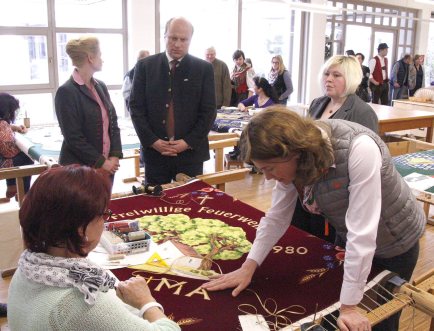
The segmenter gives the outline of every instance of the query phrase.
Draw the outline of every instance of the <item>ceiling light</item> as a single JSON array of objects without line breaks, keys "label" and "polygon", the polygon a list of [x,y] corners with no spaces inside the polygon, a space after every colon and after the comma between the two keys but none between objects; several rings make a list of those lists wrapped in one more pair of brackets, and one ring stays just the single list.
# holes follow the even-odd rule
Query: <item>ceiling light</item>
[{"label": "ceiling light", "polygon": [[289,5],[291,9],[296,10],[298,10],[308,12],[326,14],[333,15],[337,15],[341,13],[341,9],[336,7],[307,3],[298,2],[286,1]]}]

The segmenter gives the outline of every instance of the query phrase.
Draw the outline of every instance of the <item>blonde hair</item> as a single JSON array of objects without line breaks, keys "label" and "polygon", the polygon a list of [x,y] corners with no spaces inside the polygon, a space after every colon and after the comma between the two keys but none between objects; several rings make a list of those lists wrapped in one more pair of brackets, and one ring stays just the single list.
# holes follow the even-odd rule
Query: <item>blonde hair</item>
[{"label": "blonde hair", "polygon": [[[283,62],[282,56],[280,55],[276,55],[272,57],[272,61],[275,60],[277,60],[279,62],[279,66],[278,73],[280,75],[286,70],[285,66]],[[272,66],[271,71],[273,68]]]},{"label": "blonde hair", "polygon": [[99,45],[99,41],[96,37],[90,36],[85,36],[78,38],[69,40],[66,45],[66,52],[71,59],[73,66],[80,67],[84,64],[87,57],[89,54],[96,55],[100,49]]},{"label": "blonde hair", "polygon": [[319,122],[315,123],[311,118],[303,118],[289,108],[281,105],[273,105],[254,116],[243,130],[240,141],[241,157],[245,162],[250,163],[255,160],[259,160],[263,161],[275,158],[289,158],[296,154],[300,153],[296,174],[295,184],[300,186],[311,185],[324,175],[324,170],[329,168],[334,162],[334,156],[332,146],[327,140],[323,138],[321,131],[318,127]]},{"label": "blonde hair", "polygon": [[361,66],[357,59],[353,56],[335,55],[327,60],[323,65],[320,71],[319,78],[320,85],[324,93],[325,93],[323,81],[324,75],[330,68],[334,66],[338,66],[342,70],[345,81],[345,90],[343,96],[347,96],[355,93],[362,80],[363,76]]}]

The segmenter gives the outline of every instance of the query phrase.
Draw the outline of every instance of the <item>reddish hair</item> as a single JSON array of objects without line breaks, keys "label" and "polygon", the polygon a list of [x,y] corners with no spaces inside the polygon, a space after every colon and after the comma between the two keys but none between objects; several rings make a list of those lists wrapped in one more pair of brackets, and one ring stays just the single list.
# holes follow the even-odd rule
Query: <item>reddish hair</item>
[{"label": "reddish hair", "polygon": [[26,195],[19,213],[20,222],[26,247],[33,252],[47,252],[48,247],[66,247],[69,251],[83,256],[87,255],[82,249],[87,243],[79,231],[80,227],[85,231],[89,223],[96,217],[103,214],[109,204],[111,193],[111,184],[106,173],[86,166],[76,165],[69,165],[62,167],[52,168],[39,176]]}]

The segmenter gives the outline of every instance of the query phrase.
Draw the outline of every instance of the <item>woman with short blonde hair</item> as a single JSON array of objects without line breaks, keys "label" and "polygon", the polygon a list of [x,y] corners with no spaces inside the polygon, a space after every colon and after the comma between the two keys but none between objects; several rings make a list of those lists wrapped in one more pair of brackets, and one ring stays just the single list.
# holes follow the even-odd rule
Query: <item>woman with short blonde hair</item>
[{"label": "woman with short blonde hair", "polygon": [[362,70],[360,65],[356,58],[352,56],[336,55],[327,60],[322,67],[318,77],[324,96],[314,99],[311,104],[309,110],[309,115],[315,119],[326,119],[330,118],[337,119],[342,119],[358,123],[378,133],[378,119],[372,107],[358,97],[355,93],[362,79]]}]

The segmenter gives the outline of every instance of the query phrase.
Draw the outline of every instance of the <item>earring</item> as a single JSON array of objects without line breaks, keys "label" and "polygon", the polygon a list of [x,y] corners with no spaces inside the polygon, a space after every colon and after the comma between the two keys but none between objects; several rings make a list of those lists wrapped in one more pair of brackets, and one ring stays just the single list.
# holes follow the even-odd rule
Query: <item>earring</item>
[{"label": "earring", "polygon": [[87,234],[85,237],[85,242],[88,242],[89,240]]}]

